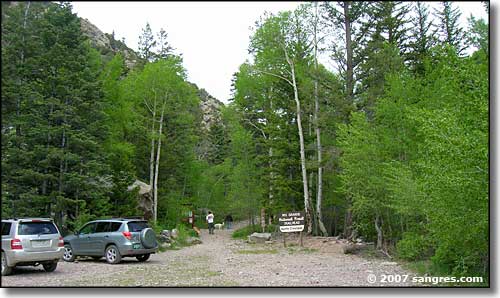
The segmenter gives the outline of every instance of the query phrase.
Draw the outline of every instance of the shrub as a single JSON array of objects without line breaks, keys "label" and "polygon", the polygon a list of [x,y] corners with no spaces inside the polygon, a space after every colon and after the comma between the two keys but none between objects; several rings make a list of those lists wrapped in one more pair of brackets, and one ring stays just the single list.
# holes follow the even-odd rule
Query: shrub
[{"label": "shrub", "polygon": [[403,239],[398,242],[396,246],[399,257],[403,259],[412,261],[421,260],[426,257],[428,257],[430,252],[432,248],[430,242],[422,235],[412,232],[408,232],[403,235]]}]

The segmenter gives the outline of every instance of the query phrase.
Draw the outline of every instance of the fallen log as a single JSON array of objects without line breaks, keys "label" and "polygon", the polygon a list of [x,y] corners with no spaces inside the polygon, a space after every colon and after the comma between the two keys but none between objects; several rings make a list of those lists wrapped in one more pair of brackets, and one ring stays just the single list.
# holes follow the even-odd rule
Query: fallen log
[{"label": "fallen log", "polygon": [[342,245],[342,250],[344,254],[355,254],[361,251],[370,247],[370,245],[366,243],[350,243]]}]

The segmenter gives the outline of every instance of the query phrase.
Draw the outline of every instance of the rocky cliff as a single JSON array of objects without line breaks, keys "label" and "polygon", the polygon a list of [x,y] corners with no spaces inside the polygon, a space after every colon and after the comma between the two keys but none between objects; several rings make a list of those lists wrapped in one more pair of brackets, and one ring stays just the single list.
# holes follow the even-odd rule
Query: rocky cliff
[{"label": "rocky cliff", "polygon": [[[144,63],[136,52],[128,47],[123,41],[116,40],[112,34],[104,33],[87,19],[81,19],[81,28],[84,35],[88,37],[92,45],[101,52],[105,61],[110,60],[115,54],[120,53],[123,55],[126,65],[129,69],[133,69],[140,64]],[[201,120],[201,129],[207,131],[216,123],[221,122],[221,108],[224,104],[211,95],[204,89],[198,87],[195,83],[190,84],[197,89],[200,100]]]},{"label": "rocky cliff", "polygon": [[137,66],[141,59],[138,54],[133,51],[132,49],[128,48],[124,42],[116,40],[112,34],[103,33],[99,28],[94,25],[87,19],[81,19],[81,29],[83,34],[88,37],[91,42],[92,46],[98,49],[104,57],[105,60],[109,60],[116,54],[121,53],[124,58],[125,63],[128,68],[131,69],[135,68]]},{"label": "rocky cliff", "polygon": [[200,105],[201,113],[201,125],[204,130],[208,130],[217,123],[221,123],[222,120],[221,115],[221,108],[225,105],[220,101],[212,96],[204,89],[199,87],[195,84],[191,83],[198,91],[198,96],[201,101]]}]

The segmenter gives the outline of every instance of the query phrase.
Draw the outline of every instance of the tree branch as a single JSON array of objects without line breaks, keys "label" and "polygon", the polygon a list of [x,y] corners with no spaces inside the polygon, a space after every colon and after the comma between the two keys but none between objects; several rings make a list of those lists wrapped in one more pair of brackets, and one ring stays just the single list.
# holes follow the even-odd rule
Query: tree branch
[{"label": "tree branch", "polygon": [[261,70],[257,69],[254,70],[257,71],[257,72],[273,76],[281,79],[286,81],[287,82],[291,85],[293,86],[292,82],[288,79],[284,77],[277,74]]}]

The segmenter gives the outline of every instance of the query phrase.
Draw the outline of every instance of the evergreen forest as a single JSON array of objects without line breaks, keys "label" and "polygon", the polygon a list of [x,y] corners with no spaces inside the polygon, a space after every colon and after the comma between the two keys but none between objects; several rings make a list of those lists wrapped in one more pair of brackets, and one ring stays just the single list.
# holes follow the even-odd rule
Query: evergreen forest
[{"label": "evergreen forest", "polygon": [[[241,64],[232,81],[232,97],[208,127],[203,124],[200,89],[188,81],[182,57],[168,41],[168,31],[146,25],[140,36],[137,65],[129,68],[124,55],[96,48],[81,31],[81,22],[69,3],[27,2],[2,2],[1,217],[52,217],[65,232],[72,231],[91,219],[114,217],[143,217],[136,193],[128,188],[136,179],[150,185],[153,207],[149,222],[157,228],[172,228],[179,224],[190,210],[194,211],[200,226],[208,209],[221,221],[226,213],[264,229],[276,226],[279,212],[304,211],[307,235],[336,236],[353,240],[359,238],[373,242],[377,250],[410,262],[427,262],[448,275],[489,275],[489,21],[470,15],[465,25],[458,22],[462,13],[454,2],[440,2],[432,6],[427,2],[383,1],[343,1],[302,3],[296,10],[264,15],[253,24],[248,51],[251,58]],[[489,2],[482,3],[489,15]]]}]

